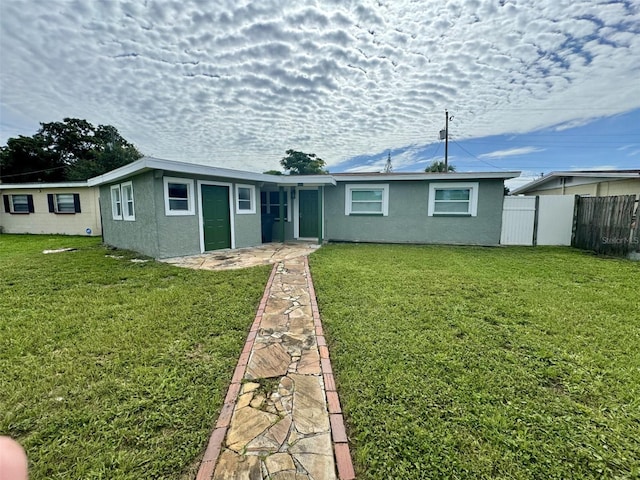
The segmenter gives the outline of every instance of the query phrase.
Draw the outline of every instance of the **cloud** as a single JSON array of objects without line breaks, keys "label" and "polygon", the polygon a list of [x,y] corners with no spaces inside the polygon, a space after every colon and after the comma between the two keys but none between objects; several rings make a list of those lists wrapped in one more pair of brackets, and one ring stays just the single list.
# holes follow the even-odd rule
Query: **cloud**
[{"label": "cloud", "polygon": [[[89,2],[54,0],[43,2],[3,2],[0,18],[0,118],[24,118],[23,126],[75,116],[97,123],[112,124],[147,155],[261,171],[275,167],[288,147],[319,154],[331,167],[355,156],[372,155],[436,141],[445,107],[456,117],[453,127],[459,140],[492,135],[517,134],[554,126],[559,130],[640,107],[640,88],[637,79],[640,68],[640,8],[632,2],[599,5],[591,0],[576,0],[569,4],[552,0],[528,0],[498,3],[464,0],[459,2],[354,0],[348,1],[252,2],[220,1],[214,6],[202,0],[131,2],[126,1]],[[425,159],[412,149],[393,159],[396,170]],[[16,133],[15,125],[1,124],[1,141]],[[489,153],[485,158],[503,158],[503,151]],[[535,153],[516,149],[507,155]]]},{"label": "cloud", "polygon": [[502,158],[529,154],[544,151],[545,149],[537,147],[528,146],[526,147],[521,147],[495,151],[488,153],[479,155],[478,158]]}]

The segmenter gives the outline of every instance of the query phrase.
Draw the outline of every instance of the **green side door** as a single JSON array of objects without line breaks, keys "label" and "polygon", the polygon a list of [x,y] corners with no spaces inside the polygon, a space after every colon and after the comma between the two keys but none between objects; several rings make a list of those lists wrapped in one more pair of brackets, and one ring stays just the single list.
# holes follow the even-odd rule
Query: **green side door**
[{"label": "green side door", "polygon": [[231,236],[229,194],[229,187],[214,185],[202,185],[202,208],[204,239],[205,251],[231,248]]},{"label": "green side door", "polygon": [[310,238],[319,237],[318,233],[319,221],[318,216],[319,212],[318,205],[318,192],[315,190],[299,190],[299,237],[304,238]]}]

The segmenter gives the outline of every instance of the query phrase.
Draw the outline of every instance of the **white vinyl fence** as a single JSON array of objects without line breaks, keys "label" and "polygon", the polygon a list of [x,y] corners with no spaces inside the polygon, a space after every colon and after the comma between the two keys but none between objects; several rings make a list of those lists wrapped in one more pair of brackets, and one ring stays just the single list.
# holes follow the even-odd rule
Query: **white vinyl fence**
[{"label": "white vinyl fence", "polygon": [[545,195],[541,196],[508,196],[504,198],[501,239],[501,244],[506,245],[570,245],[572,232],[575,197],[571,195]]}]

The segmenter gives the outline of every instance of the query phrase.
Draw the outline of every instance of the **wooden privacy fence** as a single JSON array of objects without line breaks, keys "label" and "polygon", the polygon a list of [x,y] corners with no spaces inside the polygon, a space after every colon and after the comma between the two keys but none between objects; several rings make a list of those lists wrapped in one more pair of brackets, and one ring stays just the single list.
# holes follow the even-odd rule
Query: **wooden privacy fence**
[{"label": "wooden privacy fence", "polygon": [[595,253],[620,256],[626,256],[631,252],[640,252],[640,223],[636,210],[637,201],[635,195],[626,195],[622,196],[592,197],[576,197],[576,211],[571,245],[577,248],[596,251]]}]

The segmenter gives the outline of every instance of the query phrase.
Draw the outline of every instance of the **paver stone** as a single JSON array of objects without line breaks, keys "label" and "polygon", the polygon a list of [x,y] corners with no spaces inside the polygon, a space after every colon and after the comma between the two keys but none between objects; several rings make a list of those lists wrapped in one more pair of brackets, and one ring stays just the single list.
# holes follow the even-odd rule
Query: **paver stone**
[{"label": "paver stone", "polygon": [[255,350],[252,354],[247,369],[246,378],[268,378],[282,376],[286,374],[291,360],[290,356],[280,344],[271,344],[261,349]]},{"label": "paver stone", "polygon": [[263,432],[278,419],[277,415],[272,414],[258,410],[249,407],[245,407],[234,412],[228,432],[226,442],[229,448],[237,452],[241,451],[246,445]]},{"label": "paver stone", "polygon": [[255,456],[242,456],[228,450],[225,450],[220,456],[217,466],[214,473],[213,480],[262,480],[261,469],[259,457]]},{"label": "paver stone", "polygon": [[326,407],[324,400],[324,395],[319,377],[315,376],[308,376],[296,374],[289,374],[294,382],[293,409],[293,420],[297,430],[301,433],[306,434],[325,432],[329,431],[329,420]]}]

